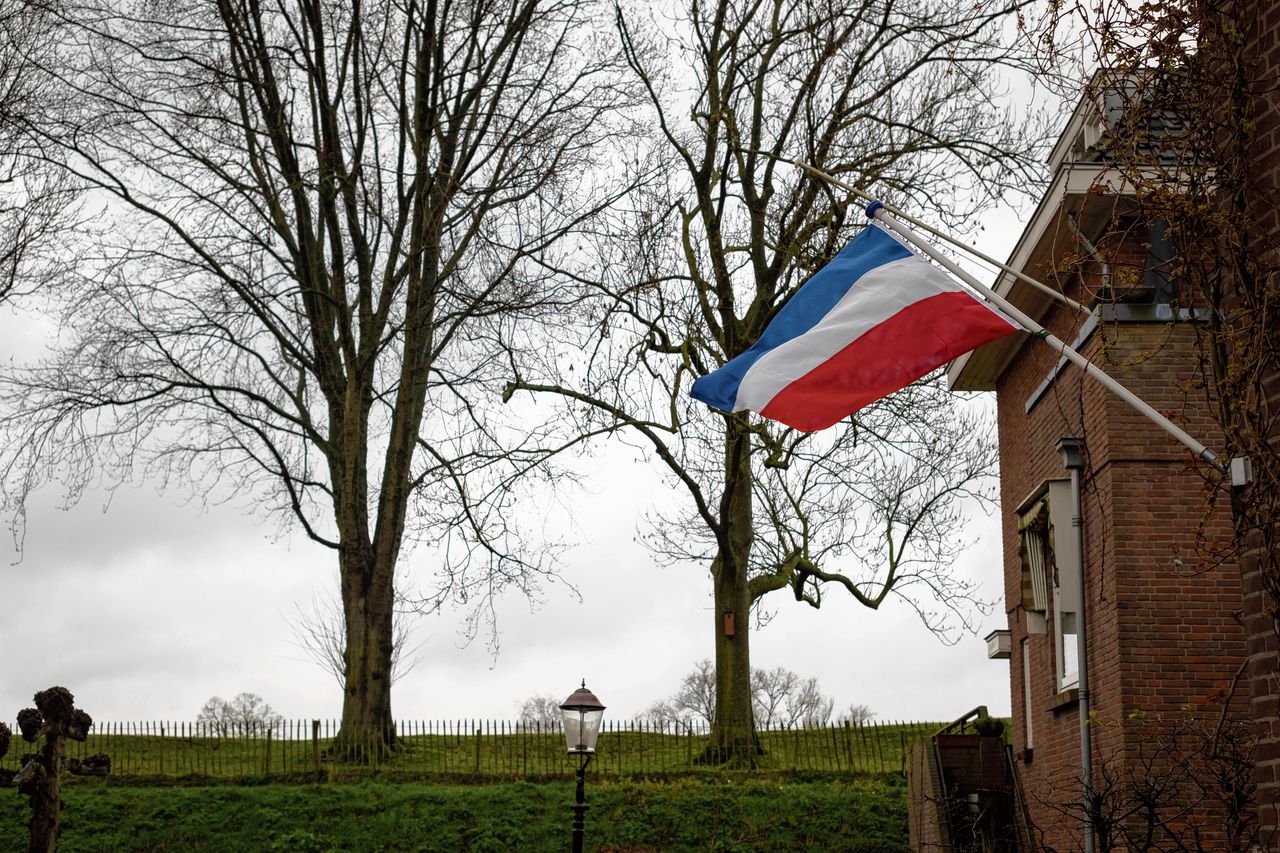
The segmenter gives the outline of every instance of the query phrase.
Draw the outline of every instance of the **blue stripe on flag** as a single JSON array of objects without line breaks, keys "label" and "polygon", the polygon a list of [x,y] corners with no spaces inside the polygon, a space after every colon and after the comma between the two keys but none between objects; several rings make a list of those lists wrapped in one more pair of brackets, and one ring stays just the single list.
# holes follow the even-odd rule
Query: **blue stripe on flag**
[{"label": "blue stripe on flag", "polygon": [[743,378],[755,362],[769,351],[806,333],[822,319],[867,272],[885,264],[911,257],[911,252],[881,228],[868,226],[843,248],[831,261],[812,276],[787,302],[769,324],[764,333],[750,348],[717,370],[696,380],[690,390],[691,396],[711,406],[726,411],[734,411],[739,386]]}]

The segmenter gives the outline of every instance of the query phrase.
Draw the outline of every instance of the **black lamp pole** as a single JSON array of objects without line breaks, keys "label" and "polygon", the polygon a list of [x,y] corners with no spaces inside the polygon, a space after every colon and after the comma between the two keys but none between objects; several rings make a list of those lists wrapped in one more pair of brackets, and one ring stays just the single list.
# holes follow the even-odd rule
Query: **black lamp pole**
[{"label": "black lamp pole", "polygon": [[585,802],[585,770],[592,756],[588,753],[581,756],[581,761],[576,772],[576,789],[575,802],[571,807],[573,811],[572,838],[572,853],[582,853],[584,848],[585,814],[588,807]]},{"label": "black lamp pole", "polygon": [[579,764],[576,771],[576,791],[575,800],[571,807],[573,813],[572,836],[572,853],[582,853],[584,845],[586,803],[585,798],[585,770],[594,753],[602,716],[605,707],[593,693],[587,689],[584,680],[581,687],[573,692],[560,706],[563,716],[568,755],[579,757]]}]

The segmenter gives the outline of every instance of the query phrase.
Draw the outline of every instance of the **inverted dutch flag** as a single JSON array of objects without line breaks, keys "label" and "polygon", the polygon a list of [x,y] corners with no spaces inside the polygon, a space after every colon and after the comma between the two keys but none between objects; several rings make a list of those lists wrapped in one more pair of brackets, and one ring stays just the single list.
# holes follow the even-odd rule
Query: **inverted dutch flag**
[{"label": "inverted dutch flag", "polygon": [[822,429],[901,388],[965,352],[1018,330],[1014,323],[959,288],[944,272],[922,260],[873,221],[789,299],[754,345],[722,367],[694,381],[691,396],[713,407],[730,412],[750,410],[804,432]]}]

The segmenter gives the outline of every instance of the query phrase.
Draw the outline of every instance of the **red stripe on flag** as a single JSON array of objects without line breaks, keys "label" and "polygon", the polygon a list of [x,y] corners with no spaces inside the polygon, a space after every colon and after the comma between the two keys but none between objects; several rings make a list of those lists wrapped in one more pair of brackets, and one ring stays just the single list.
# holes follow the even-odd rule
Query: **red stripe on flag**
[{"label": "red stripe on flag", "polygon": [[902,388],[963,353],[1016,331],[1009,323],[964,292],[951,291],[932,296],[911,305],[863,334],[827,361],[782,389],[759,414],[805,432],[824,429],[867,405]]}]

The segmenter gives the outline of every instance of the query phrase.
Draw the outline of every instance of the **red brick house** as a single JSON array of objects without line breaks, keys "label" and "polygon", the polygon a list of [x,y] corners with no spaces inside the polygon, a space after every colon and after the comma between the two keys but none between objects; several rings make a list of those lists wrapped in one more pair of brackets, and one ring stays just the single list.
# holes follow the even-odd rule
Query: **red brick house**
[{"label": "red brick house", "polygon": [[[1187,757],[1196,738],[1210,737],[1226,705],[1245,710],[1249,687],[1237,679],[1246,654],[1240,572],[1237,565],[1212,558],[1212,545],[1231,535],[1229,507],[1210,510],[1207,475],[1184,448],[1039,340],[1017,334],[974,351],[950,365],[948,378],[957,390],[997,392],[1004,590],[1008,629],[990,638],[994,655],[1009,661],[1013,720],[1009,771],[1023,841],[1017,845],[1061,851],[1084,849],[1082,738],[1090,740],[1098,849],[1128,849],[1123,832],[1153,832],[1167,848],[1196,834],[1211,840],[1224,824],[1221,785]],[[1211,447],[1221,445],[1204,404],[1193,311],[1183,307],[1160,222],[1138,222],[1126,208],[1124,187],[1112,179],[1095,145],[1105,131],[1108,104],[1085,100],[1074,113],[1051,156],[1054,179],[1013,251],[1009,265],[1060,289],[1089,308],[1087,315],[1053,300],[1005,273],[995,289],[1158,410],[1175,413],[1181,427]],[[922,816],[922,803],[956,794],[946,769],[920,758],[912,780],[914,849],[970,849]],[[1091,722],[1082,727],[1076,645],[1085,636]],[[1077,547],[1076,517],[1082,521],[1083,555]],[[1079,506],[1073,493],[1071,466],[1078,472]],[[1084,613],[1075,603],[1083,583]]]},{"label": "red brick house", "polygon": [[[1261,258],[1261,289],[1274,294],[1280,265],[1280,109],[1280,1],[1262,0],[1256,2],[1228,3],[1224,7],[1232,23],[1228,34],[1240,36],[1242,82],[1251,99],[1243,118],[1248,126],[1247,212],[1252,221],[1251,248]],[[1259,528],[1247,534],[1241,560],[1250,658],[1251,716],[1257,741],[1257,797],[1262,851],[1280,847],[1280,622],[1275,573],[1277,515],[1254,520]],[[1259,457],[1254,464],[1269,468],[1269,476],[1261,477],[1262,505],[1273,504],[1277,496],[1276,448],[1280,446],[1280,393],[1280,375],[1271,359],[1271,369],[1262,374],[1254,391],[1262,403],[1262,410],[1272,413],[1269,424],[1258,431],[1252,450]],[[1247,318],[1238,327],[1244,333],[1259,329],[1274,335],[1274,309],[1257,319]],[[1241,498],[1244,503],[1260,496],[1246,493],[1259,487],[1251,486]]]}]

